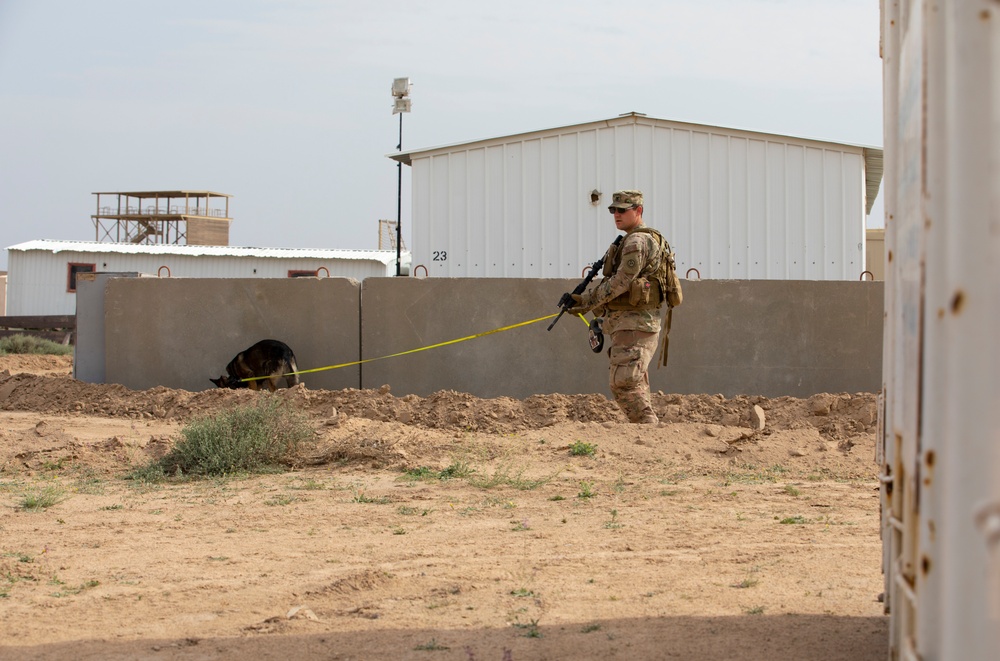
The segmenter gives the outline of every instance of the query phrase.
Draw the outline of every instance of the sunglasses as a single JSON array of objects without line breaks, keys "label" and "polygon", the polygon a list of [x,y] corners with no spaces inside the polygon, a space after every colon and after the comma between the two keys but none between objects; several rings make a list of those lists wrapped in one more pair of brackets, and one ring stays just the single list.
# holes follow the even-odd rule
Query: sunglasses
[{"label": "sunglasses", "polygon": [[631,206],[623,209],[615,207],[609,207],[609,212],[612,214],[617,214],[615,213],[623,214],[629,210],[637,208],[635,206]]}]

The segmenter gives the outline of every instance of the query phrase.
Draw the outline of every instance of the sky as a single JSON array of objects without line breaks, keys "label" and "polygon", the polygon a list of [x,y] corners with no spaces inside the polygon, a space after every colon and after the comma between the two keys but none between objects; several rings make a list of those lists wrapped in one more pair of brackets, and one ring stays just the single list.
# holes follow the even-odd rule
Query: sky
[{"label": "sky", "polygon": [[[878,0],[512,0],[485,2],[471,0],[0,0],[0,271],[7,268],[7,247],[33,239],[94,240],[95,191],[206,190],[230,194],[230,245],[264,247],[377,249],[380,219],[397,220],[397,164],[387,157],[399,144],[400,115],[392,115],[392,79],[409,77],[413,112],[402,114],[402,149],[407,151],[605,119],[633,111],[657,118],[882,147],[882,85]],[[403,166],[401,218],[404,244],[409,244],[409,167]],[[867,226],[883,227],[881,190]]]}]

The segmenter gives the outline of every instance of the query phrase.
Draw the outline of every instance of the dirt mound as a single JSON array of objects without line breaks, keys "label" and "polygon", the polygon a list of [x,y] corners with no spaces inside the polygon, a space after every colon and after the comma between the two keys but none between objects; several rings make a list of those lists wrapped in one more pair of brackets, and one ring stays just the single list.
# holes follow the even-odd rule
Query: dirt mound
[{"label": "dirt mound", "polygon": [[[415,395],[393,396],[388,385],[378,389],[310,390],[301,385],[276,394],[311,416],[324,421],[341,417],[357,417],[425,428],[470,431],[501,434],[546,427],[565,422],[625,423],[625,418],[611,400],[600,394],[568,395],[535,395],[522,400],[504,397],[484,399],[456,391],[440,391],[424,398]],[[254,400],[262,394],[247,390],[216,389],[197,392],[158,387],[138,392],[116,384],[90,384],[64,377],[23,373],[0,375],[0,410],[59,414],[78,413],[116,417],[185,420]],[[808,399],[709,395],[669,395],[655,393],[652,402],[663,423],[691,422],[752,429],[760,425],[754,410],[762,411],[765,430],[816,428],[825,439],[842,440],[853,435],[873,432],[876,419],[876,399],[874,394],[820,394]]]},{"label": "dirt mound", "polygon": [[[615,444],[646,444],[653,448],[668,448],[692,470],[723,471],[727,464],[782,465],[790,460],[800,472],[836,474],[846,478],[874,474],[875,394],[819,394],[810,398],[743,396],[654,394],[653,403],[662,423],[655,427],[629,425],[613,401],[600,394],[537,395],[521,400],[505,397],[485,399],[457,391],[440,391],[424,397],[414,395],[394,396],[388,384],[378,389],[310,390],[303,385],[274,394],[308,416],[317,431],[318,444],[302,459],[303,465],[348,464],[400,469],[422,464],[445,466],[456,453],[455,439],[479,439],[488,454],[502,454],[512,438],[532,438],[546,447],[566,447],[578,441],[610,448],[609,437],[616,437]],[[33,469],[73,458],[115,473],[141,460],[162,455],[180,436],[181,427],[194,418],[207,416],[271,394],[246,390],[213,389],[197,392],[159,387],[138,391],[114,384],[88,384],[50,370],[72,368],[63,357],[19,356],[0,373],[0,411],[28,416],[22,433],[6,430],[8,451],[3,458]],[[93,438],[63,420],[90,420],[105,418]],[[14,361],[44,373],[9,373]]]},{"label": "dirt mound", "polygon": [[[504,397],[485,399],[454,391],[440,391],[426,397],[392,395],[388,385],[378,389],[310,390],[301,385],[274,394],[308,417],[316,430],[317,443],[301,458],[301,466],[358,465],[376,469],[406,470],[423,464],[442,469],[475,444],[492,461],[519,444],[521,454],[546,462],[551,448],[565,449],[579,441],[618,455],[621,470],[642,470],[645,463],[663,461],[663,449],[688,471],[719,473],[736,468],[782,466],[801,475],[835,475],[842,478],[874,476],[876,397],[871,394],[821,394],[807,399],[654,394],[653,403],[662,422],[654,427],[630,425],[612,401],[602,395],[537,395],[521,400]],[[84,463],[104,473],[118,473],[162,455],[180,438],[186,422],[273,395],[246,390],[215,389],[197,392],[159,387],[138,391],[114,384],[87,384],[68,377],[24,373],[0,375],[0,411],[25,417],[23,430],[8,429],[3,433],[6,449],[0,452],[0,465],[19,465],[32,471],[66,462]]]}]

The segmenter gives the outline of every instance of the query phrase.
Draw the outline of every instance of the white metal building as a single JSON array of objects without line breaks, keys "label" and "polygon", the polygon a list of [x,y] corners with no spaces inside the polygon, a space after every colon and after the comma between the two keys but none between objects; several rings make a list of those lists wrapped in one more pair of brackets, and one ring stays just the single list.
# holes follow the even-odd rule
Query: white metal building
[{"label": "white metal building", "polygon": [[865,270],[865,220],[878,191],[882,174],[881,149],[650,118],[634,112],[612,119],[388,155],[412,167],[412,235],[413,275],[484,277],[579,277],[584,267],[600,257],[617,232],[607,208],[614,190],[636,188],[645,192],[645,223],[663,232],[676,252],[681,276],[693,267],[701,278],[857,280]]},{"label": "white metal building", "polygon": [[[348,250],[261,248],[222,246],[124,244],[75,241],[35,240],[8,247],[7,315],[42,315],[75,314],[75,279],[77,273],[96,272],[142,273],[168,277],[231,278],[345,277],[361,281],[369,277],[395,276],[396,250]],[[404,273],[409,255],[403,254]]]}]

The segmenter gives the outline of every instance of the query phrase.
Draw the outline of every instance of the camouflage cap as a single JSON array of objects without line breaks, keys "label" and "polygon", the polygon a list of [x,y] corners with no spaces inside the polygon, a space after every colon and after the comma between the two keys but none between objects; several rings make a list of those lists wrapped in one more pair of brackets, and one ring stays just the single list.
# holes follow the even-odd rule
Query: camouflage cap
[{"label": "camouflage cap", "polygon": [[643,196],[641,191],[637,190],[623,190],[613,193],[612,202],[609,206],[609,209],[626,209],[632,207],[643,205]]}]

